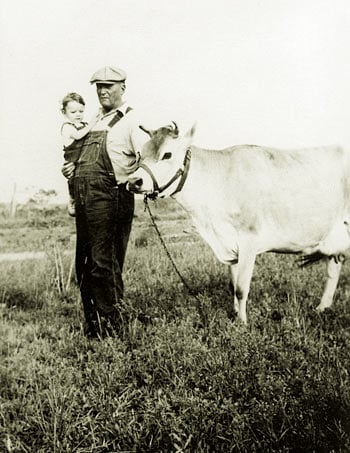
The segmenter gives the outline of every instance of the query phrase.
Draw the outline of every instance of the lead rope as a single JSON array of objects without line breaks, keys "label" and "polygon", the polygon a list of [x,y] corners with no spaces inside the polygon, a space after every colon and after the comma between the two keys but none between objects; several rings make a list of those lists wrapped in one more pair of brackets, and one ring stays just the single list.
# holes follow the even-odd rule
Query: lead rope
[{"label": "lead rope", "polygon": [[198,307],[200,310],[201,319],[203,317],[201,300],[199,299],[197,295],[195,295],[181,274],[176,265],[165,243],[157,225],[148,203],[148,198],[147,193],[144,197],[145,210],[147,209],[151,219],[153,225],[157,233],[161,243],[166,253],[176,272],[181,281],[186,289],[188,290],[189,294],[193,296],[196,300],[198,304]]},{"label": "lead rope", "polygon": [[194,297],[197,303],[197,309],[200,317],[201,323],[203,330],[203,340],[207,341],[209,337],[209,322],[208,315],[206,309],[204,312],[202,302],[199,297],[195,294],[193,292],[181,274],[176,265],[164,241],[156,223],[148,203],[148,197],[146,193],[144,197],[145,210],[147,209],[149,213],[152,223],[157,233],[161,243],[165,251],[177,274],[184,286],[188,291],[190,295]]}]

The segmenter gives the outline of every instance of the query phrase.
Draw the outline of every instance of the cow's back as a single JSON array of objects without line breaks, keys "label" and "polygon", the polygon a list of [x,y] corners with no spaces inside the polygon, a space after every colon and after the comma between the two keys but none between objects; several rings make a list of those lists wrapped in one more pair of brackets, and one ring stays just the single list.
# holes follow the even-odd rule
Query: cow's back
[{"label": "cow's back", "polygon": [[[193,153],[192,188],[190,179],[188,188],[192,191],[201,186],[201,198],[207,205],[207,221],[211,219],[226,218],[234,227],[236,231],[247,231],[261,239],[261,251],[270,250],[304,250],[311,244],[316,244],[326,238],[336,223],[340,225],[349,218],[350,206],[350,164],[349,153],[339,146],[293,150],[282,150],[257,146],[243,145],[234,147],[221,151],[206,151],[195,148]],[[195,202],[192,195],[191,205]]]}]

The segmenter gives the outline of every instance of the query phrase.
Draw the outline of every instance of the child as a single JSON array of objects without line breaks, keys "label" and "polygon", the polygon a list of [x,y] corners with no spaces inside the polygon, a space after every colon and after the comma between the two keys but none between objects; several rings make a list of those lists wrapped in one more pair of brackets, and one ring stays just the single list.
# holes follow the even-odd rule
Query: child
[{"label": "child", "polygon": [[[78,94],[73,92],[66,95],[62,101],[61,111],[65,118],[61,128],[61,133],[64,150],[64,157],[67,162],[75,162],[79,159],[81,147],[77,146],[76,141],[81,139],[86,136],[99,119],[99,114],[95,115],[89,123],[83,121],[85,106],[84,99]],[[75,215],[74,187],[73,178],[68,181],[69,193],[70,197],[68,205],[68,214],[74,217]]]}]

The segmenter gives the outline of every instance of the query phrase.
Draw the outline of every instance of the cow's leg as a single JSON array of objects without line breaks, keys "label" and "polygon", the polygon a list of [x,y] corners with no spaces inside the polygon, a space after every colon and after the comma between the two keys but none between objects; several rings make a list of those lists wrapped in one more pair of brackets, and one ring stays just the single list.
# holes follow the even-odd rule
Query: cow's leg
[{"label": "cow's leg", "polygon": [[320,303],[316,309],[317,311],[321,312],[332,305],[333,301],[333,297],[338,283],[339,278],[343,260],[337,260],[333,257],[328,260],[327,267],[327,279],[326,284],[322,298]]},{"label": "cow's leg", "polygon": [[234,299],[234,304],[233,308],[236,315],[238,314],[239,308],[238,302],[235,296],[235,291],[237,279],[238,271],[238,260],[237,262],[231,265],[230,265],[229,269],[230,287],[231,292]]},{"label": "cow's leg", "polygon": [[247,324],[246,306],[250,285],[251,280],[253,272],[256,254],[242,254],[240,249],[240,255],[239,260],[237,264],[231,265],[231,279],[234,289],[234,307],[238,314],[238,318],[244,323]]}]

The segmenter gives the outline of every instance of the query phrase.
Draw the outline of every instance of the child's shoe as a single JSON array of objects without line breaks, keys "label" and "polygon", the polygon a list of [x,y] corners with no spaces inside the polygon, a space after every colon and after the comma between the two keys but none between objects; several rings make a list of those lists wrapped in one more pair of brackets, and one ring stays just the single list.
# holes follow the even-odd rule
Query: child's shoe
[{"label": "child's shoe", "polygon": [[68,204],[68,213],[70,216],[75,217],[76,213],[75,215],[75,200],[72,198],[70,198]]}]

